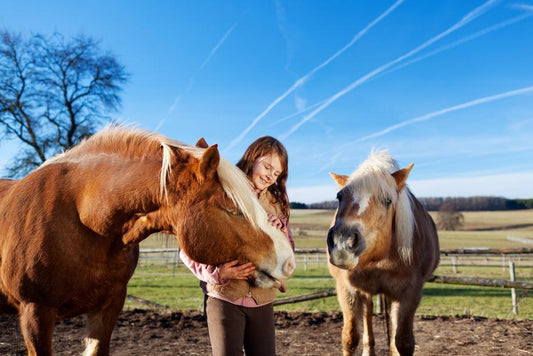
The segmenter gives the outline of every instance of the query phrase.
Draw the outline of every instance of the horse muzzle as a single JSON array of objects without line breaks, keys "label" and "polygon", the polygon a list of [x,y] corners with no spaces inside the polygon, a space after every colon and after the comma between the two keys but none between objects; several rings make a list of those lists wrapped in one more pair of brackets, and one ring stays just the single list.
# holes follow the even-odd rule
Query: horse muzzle
[{"label": "horse muzzle", "polygon": [[345,269],[351,269],[358,265],[359,259],[359,255],[363,252],[365,244],[358,229],[354,228],[350,229],[341,227],[341,228],[334,226],[328,232],[327,240],[328,248],[329,260],[331,264],[337,267]]},{"label": "horse muzzle", "polygon": [[259,267],[254,274],[254,283],[257,287],[264,288],[273,288],[271,287],[279,288],[282,284],[281,282],[286,280],[290,278],[294,273],[296,268],[296,264],[294,255],[291,250],[291,253],[284,259],[282,259],[282,262],[279,267],[273,269],[267,268],[263,268]]}]

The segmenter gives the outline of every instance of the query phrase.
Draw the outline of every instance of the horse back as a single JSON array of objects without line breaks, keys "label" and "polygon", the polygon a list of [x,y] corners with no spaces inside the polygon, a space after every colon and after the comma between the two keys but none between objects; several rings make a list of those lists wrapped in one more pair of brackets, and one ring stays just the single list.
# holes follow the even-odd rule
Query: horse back
[{"label": "horse back", "polygon": [[6,179],[0,179],[0,202],[2,201],[4,197],[5,197],[12,186],[17,182],[16,180]]}]

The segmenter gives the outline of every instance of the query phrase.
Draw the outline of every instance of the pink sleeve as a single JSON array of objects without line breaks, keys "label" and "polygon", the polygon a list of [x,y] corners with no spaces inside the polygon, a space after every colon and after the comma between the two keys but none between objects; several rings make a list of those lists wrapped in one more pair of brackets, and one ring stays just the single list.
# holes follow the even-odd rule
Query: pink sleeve
[{"label": "pink sleeve", "polygon": [[282,220],[283,224],[285,225],[283,229],[280,230],[285,234],[285,235],[289,242],[291,246],[293,251],[295,250],[295,245],[294,240],[292,235],[292,231],[290,227],[290,225],[286,220]]},{"label": "pink sleeve", "polygon": [[287,235],[286,235],[291,245],[293,252],[295,249],[295,243],[292,235],[292,231],[289,224],[287,224]]},{"label": "pink sleeve", "polygon": [[179,254],[180,258],[183,262],[191,271],[197,278],[205,282],[212,284],[224,284],[227,282],[220,279],[219,268],[215,266],[208,265],[199,263],[190,259],[181,249]]}]

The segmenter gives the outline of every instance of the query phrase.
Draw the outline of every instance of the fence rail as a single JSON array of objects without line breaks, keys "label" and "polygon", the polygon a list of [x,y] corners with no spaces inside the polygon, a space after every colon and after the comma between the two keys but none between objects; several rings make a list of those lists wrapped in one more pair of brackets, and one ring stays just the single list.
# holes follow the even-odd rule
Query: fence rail
[{"label": "fence rail", "polygon": [[[522,281],[515,281],[514,272],[514,262],[510,261],[517,258],[522,264],[522,257],[528,260],[526,265],[530,265],[533,254],[533,248],[462,248],[458,249],[440,249],[441,257],[450,258],[451,264],[441,263],[441,266],[452,266],[454,273],[458,273],[458,266],[476,266],[475,258],[484,258],[484,261],[478,262],[479,266],[497,266],[494,261],[495,257],[502,257],[502,265],[504,269],[508,267],[511,274],[511,280],[478,278],[474,277],[462,277],[435,275],[428,281],[433,283],[466,285],[488,287],[510,288],[513,305],[513,313],[517,314],[518,312],[516,289],[529,290],[533,290],[533,283]],[[305,270],[307,270],[309,264],[316,264],[327,263],[326,252],[326,248],[297,248],[295,251],[299,264],[303,264]],[[162,248],[160,249],[142,249],[140,252],[142,257],[141,260],[164,260],[165,263],[172,262],[174,267],[179,264],[179,248]],[[273,305],[281,305],[328,297],[337,295],[335,289],[329,289],[308,294],[297,296],[276,299]],[[459,264],[457,259],[461,256],[471,262],[468,264]],[[128,298],[136,298],[129,295]],[[309,256],[314,254],[314,258]]]}]

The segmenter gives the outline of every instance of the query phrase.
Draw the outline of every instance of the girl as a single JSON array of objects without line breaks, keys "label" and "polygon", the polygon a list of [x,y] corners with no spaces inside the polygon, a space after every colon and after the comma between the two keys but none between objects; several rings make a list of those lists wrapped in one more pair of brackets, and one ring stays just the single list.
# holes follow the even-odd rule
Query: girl
[{"label": "girl", "polygon": [[[276,289],[263,289],[255,287],[248,282],[248,277],[254,273],[255,268],[250,262],[239,266],[235,260],[218,266],[204,265],[191,260],[181,250],[180,257],[190,270],[202,281],[206,282],[204,291],[207,295],[206,310],[209,334],[214,356],[223,356],[243,355],[243,347],[247,356],[275,355],[275,338],[273,308],[273,302],[276,293]],[[289,204],[285,185],[288,175],[288,155],[283,145],[273,137],[265,136],[254,141],[247,149],[237,165],[251,180],[254,190],[272,225],[283,231],[294,249],[294,244],[289,224]],[[283,283],[279,289],[283,292],[287,289]]]}]

